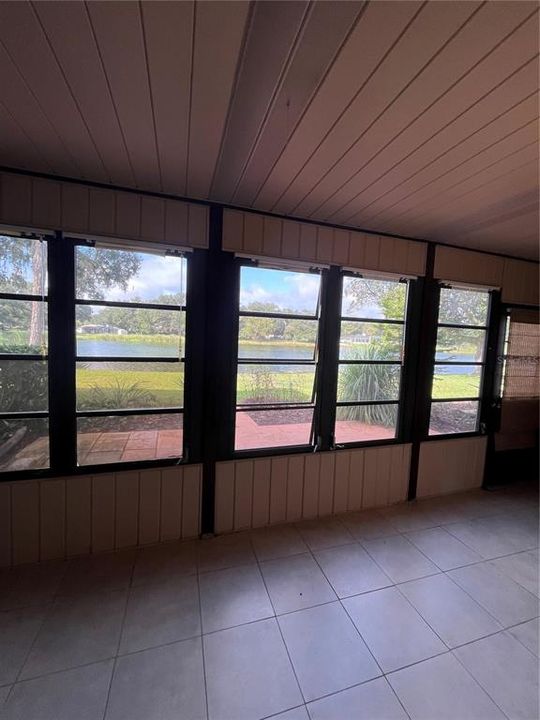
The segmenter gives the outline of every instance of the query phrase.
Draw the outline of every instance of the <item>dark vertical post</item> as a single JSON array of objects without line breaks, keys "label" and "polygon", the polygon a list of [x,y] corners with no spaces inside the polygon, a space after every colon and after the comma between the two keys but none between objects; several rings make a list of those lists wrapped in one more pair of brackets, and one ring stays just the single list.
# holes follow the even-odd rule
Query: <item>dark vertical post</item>
[{"label": "dark vertical post", "polygon": [[416,357],[416,367],[411,368],[416,381],[408,396],[408,402],[412,404],[412,421],[410,439],[412,446],[408,497],[409,501],[415,499],[417,486],[421,443],[428,433],[433,364],[435,355],[439,298],[440,293],[438,283],[434,280],[435,245],[429,242],[427,251],[426,270],[421,298],[416,298],[417,308],[411,308],[411,312],[419,313],[419,327],[416,331],[418,350]]},{"label": "dark vertical post", "polygon": [[61,475],[74,472],[77,462],[76,444],[77,436],[75,411],[76,407],[75,368],[76,347],[75,326],[75,268],[74,243],[59,232],[49,241],[48,254],[48,310],[49,332],[49,397],[50,429],[50,455],[51,469]]},{"label": "dark vertical post", "polygon": [[239,266],[232,254],[221,250],[223,211],[221,207],[212,206],[210,210],[209,243],[205,287],[204,358],[203,368],[202,421],[203,491],[202,506],[202,533],[212,533],[214,528],[215,481],[215,461],[230,458],[234,448],[235,387],[236,342],[238,329],[239,289]]},{"label": "dark vertical post", "polygon": [[489,321],[485,349],[485,364],[482,383],[480,418],[480,431],[487,434],[487,449],[483,485],[489,484],[494,465],[495,445],[495,435],[500,419],[500,408],[496,395],[496,385],[500,379],[499,364],[502,359],[504,336],[500,337],[500,332],[504,333],[503,310],[500,291],[492,291],[490,298]]},{"label": "dark vertical post", "polygon": [[315,415],[315,428],[316,440],[319,450],[331,450],[334,446],[334,436],[337,393],[337,373],[339,354],[340,320],[342,279],[339,267],[331,266],[329,270],[323,272],[322,281],[319,355],[317,386],[317,405]]}]

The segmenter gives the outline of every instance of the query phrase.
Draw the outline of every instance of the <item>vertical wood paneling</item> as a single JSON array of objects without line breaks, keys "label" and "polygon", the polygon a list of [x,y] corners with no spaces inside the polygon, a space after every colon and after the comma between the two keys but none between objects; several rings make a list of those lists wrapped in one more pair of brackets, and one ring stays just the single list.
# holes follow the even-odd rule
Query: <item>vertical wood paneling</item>
[{"label": "vertical wood paneling", "polygon": [[317,517],[318,511],[319,486],[320,468],[320,454],[313,453],[305,456],[304,482],[303,501],[303,518],[308,519]]},{"label": "vertical wood paneling", "polygon": [[300,229],[299,258],[303,260],[317,260],[317,228],[315,225],[301,224]]},{"label": "vertical wood paneling", "polygon": [[284,258],[297,259],[300,257],[300,225],[294,222],[284,221],[283,223],[282,240],[282,252]]},{"label": "vertical wood paneling", "polygon": [[364,452],[364,466],[363,487],[362,508],[369,508],[376,507],[377,503],[377,492],[378,472],[377,474],[378,459],[377,448],[367,448]]},{"label": "vertical wood paneling", "polygon": [[161,541],[168,541],[180,538],[182,533],[182,492],[183,488],[182,481],[182,469],[177,467],[165,468],[161,471],[161,520],[160,537]]},{"label": "vertical wood paneling", "polygon": [[9,174],[3,174],[1,177],[1,190],[0,194],[1,206],[1,218],[4,222],[11,223],[19,223],[23,225],[31,225],[32,221],[32,180],[28,177]]},{"label": "vertical wood paneling", "polygon": [[39,490],[39,483],[35,481],[13,483],[12,490],[12,528],[13,564],[19,564],[37,562],[40,556],[40,518],[39,507],[40,503]]},{"label": "vertical wood paneling", "polygon": [[395,452],[395,446],[386,446],[388,447],[377,448],[374,452],[376,459],[376,473],[375,496],[375,507],[382,507],[389,504],[389,491],[391,479],[391,460],[392,456]]},{"label": "vertical wood paneling", "polygon": [[504,259],[496,256],[439,245],[436,249],[435,258],[434,277],[444,280],[499,287],[503,284]]},{"label": "vertical wood paneling", "polygon": [[163,242],[165,235],[165,201],[160,198],[143,196],[141,200],[141,235],[142,239]]},{"label": "vertical wood paneling", "polygon": [[66,553],[68,557],[87,554],[91,551],[91,478],[87,476],[66,477]]},{"label": "vertical wood paneling", "polygon": [[349,266],[349,246],[351,233],[343,230],[333,230],[333,237],[332,263],[341,266]]},{"label": "vertical wood paneling", "polygon": [[287,479],[287,497],[286,518],[287,522],[292,522],[301,519],[302,515],[302,509],[304,474],[304,455],[299,455],[295,456],[293,455],[288,458]]},{"label": "vertical wood paneling", "polygon": [[380,238],[376,235],[365,235],[364,266],[366,269],[381,270],[380,257]]},{"label": "vertical wood paneling", "polygon": [[182,538],[192,538],[198,536],[200,532],[201,494],[202,490],[201,485],[201,466],[186,466],[183,470],[182,518]]},{"label": "vertical wood paneling", "polygon": [[116,548],[123,548],[137,545],[138,533],[139,491],[139,472],[123,472],[117,474],[115,486],[116,491],[115,534],[115,544]]},{"label": "vertical wood paneling", "polygon": [[338,451],[335,456],[334,490],[333,505],[333,513],[345,513],[348,509],[349,476],[351,452],[346,450],[344,451]]},{"label": "vertical wood paneling", "polygon": [[215,533],[231,532],[234,527],[234,496],[235,474],[235,466],[234,462],[216,463],[215,513]]},{"label": "vertical wood paneling", "polygon": [[188,215],[188,223],[187,244],[190,246],[204,248],[208,247],[208,215],[209,211],[206,206],[191,203],[187,205]]},{"label": "vertical wood paneling", "polygon": [[69,230],[73,232],[83,232],[87,230],[89,226],[89,192],[87,187],[66,183],[62,183],[62,229]]},{"label": "vertical wood paneling", "polygon": [[422,276],[425,274],[427,248],[427,244],[413,241],[408,241],[407,246],[407,259],[406,270],[407,274]]},{"label": "vertical wood paneling", "polygon": [[236,463],[235,474],[235,486],[234,491],[235,495],[234,504],[234,529],[239,530],[251,527],[253,486],[253,462],[249,460]]},{"label": "vertical wood paneling", "polygon": [[115,233],[119,236],[127,238],[138,238],[141,234],[141,197],[134,193],[116,192],[116,199]]},{"label": "vertical wood paneling", "polygon": [[0,567],[6,567],[10,566],[12,561],[11,554],[11,485],[3,482],[0,486]]},{"label": "vertical wood paneling", "polygon": [[246,213],[244,217],[244,225],[243,248],[245,252],[252,252],[255,254],[261,254],[263,247],[263,217],[254,213]]},{"label": "vertical wood paneling", "polygon": [[161,488],[161,471],[157,470],[151,470],[141,471],[139,482],[139,512],[138,535],[138,544],[141,545],[155,543],[159,540],[160,530]]},{"label": "vertical wood paneling", "polygon": [[92,548],[93,552],[97,552],[111,550],[115,547],[115,478],[114,474],[106,474],[102,475],[97,475],[92,477]]},{"label": "vertical wood paneling", "polygon": [[334,482],[334,467],[335,455],[331,452],[321,453],[320,462],[319,487],[318,508],[318,515],[321,516],[332,514],[333,510]]},{"label": "vertical wood paneling", "polygon": [[271,463],[270,458],[263,458],[254,460],[253,483],[252,522],[252,527],[263,527],[269,523],[270,491]]},{"label": "vertical wood paneling", "polygon": [[222,249],[229,251],[241,251],[243,246],[244,224],[244,213],[225,209],[223,215]]},{"label": "vertical wood paneling", "polygon": [[271,461],[270,509],[270,524],[282,523],[286,520],[287,502],[287,468],[288,457],[273,457]]},{"label": "vertical wood paneling", "polygon": [[167,200],[165,206],[165,241],[172,244],[186,246],[190,244],[188,233],[188,208],[186,204],[177,202],[171,200]]},{"label": "vertical wood paneling", "polygon": [[365,254],[366,242],[364,234],[351,232],[350,234],[349,263],[350,267],[361,269],[365,267]]},{"label": "vertical wood paneling", "polygon": [[502,298],[504,302],[537,305],[539,304],[539,272],[540,266],[536,263],[507,259],[504,262],[504,268]]},{"label": "vertical wood paneling", "polygon": [[65,519],[66,515],[65,500],[65,479],[47,480],[40,482],[40,560],[46,560],[62,558],[65,554]]},{"label": "vertical wood paneling", "polygon": [[114,193],[106,190],[91,189],[89,192],[89,231],[96,234],[113,235],[115,223],[115,197]]},{"label": "vertical wood paneling", "polygon": [[348,489],[348,511],[360,510],[362,506],[363,489],[364,481],[364,450],[352,450],[350,456],[349,484]]},{"label": "vertical wood paneling", "polygon": [[60,184],[51,181],[38,179],[33,179],[32,188],[33,193],[32,212],[32,223],[39,227],[54,229],[61,227],[61,188]]},{"label": "vertical wood paneling", "polygon": [[482,486],[487,437],[478,437],[449,439],[425,442],[421,444],[417,491],[417,497],[424,497],[448,494]]},{"label": "vertical wood paneling", "polygon": [[265,217],[263,225],[263,253],[269,257],[280,258],[282,254],[281,243],[282,230],[283,222],[277,218]]},{"label": "vertical wood paneling", "polygon": [[328,264],[332,262],[333,248],[333,229],[322,226],[317,228],[317,245],[316,256],[318,261]]}]

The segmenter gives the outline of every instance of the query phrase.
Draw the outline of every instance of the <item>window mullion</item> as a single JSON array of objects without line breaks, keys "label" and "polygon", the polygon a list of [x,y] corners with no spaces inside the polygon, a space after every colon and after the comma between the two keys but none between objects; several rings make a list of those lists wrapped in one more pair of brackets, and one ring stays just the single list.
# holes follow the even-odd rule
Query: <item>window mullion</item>
[{"label": "window mullion", "polygon": [[75,324],[75,275],[74,242],[57,233],[55,238],[50,241],[48,254],[49,300],[48,304],[49,330],[49,401],[50,423],[50,464],[53,472],[64,473],[74,472],[76,467],[76,421],[75,410],[76,404],[75,365],[76,351]]}]

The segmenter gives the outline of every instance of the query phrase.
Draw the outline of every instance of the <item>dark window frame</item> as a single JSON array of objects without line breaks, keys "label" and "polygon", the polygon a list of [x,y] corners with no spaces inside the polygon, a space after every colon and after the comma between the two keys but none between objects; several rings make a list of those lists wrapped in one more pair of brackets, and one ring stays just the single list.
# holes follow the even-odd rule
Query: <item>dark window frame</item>
[{"label": "dark window frame", "polygon": [[[322,365],[321,353],[323,312],[323,298],[327,278],[325,274],[327,270],[314,264],[313,269],[302,263],[302,267],[292,261],[289,266],[286,260],[274,263],[270,260],[257,260],[244,257],[237,257],[236,262],[238,297],[236,317],[236,327],[238,331],[241,317],[259,317],[263,318],[312,321],[317,323],[317,332],[314,348],[313,358],[309,360],[280,358],[273,359],[239,358],[239,331],[235,339],[236,356],[235,354],[233,385],[234,389],[233,420],[233,445],[231,458],[239,458],[260,457],[310,452],[319,449],[320,385],[320,377]],[[257,267],[288,272],[297,272],[319,275],[320,283],[315,315],[309,315],[297,313],[285,313],[241,310],[239,300],[241,285],[241,272],[243,267]],[[237,390],[238,365],[305,365],[315,367],[311,401],[305,403],[299,402],[263,403],[237,403]],[[236,417],[238,412],[257,411],[297,409],[309,409],[313,411],[310,435],[310,442],[291,445],[277,445],[240,449],[236,449]]]},{"label": "dark window frame", "polygon": [[[51,394],[50,379],[50,354],[49,335],[51,306],[48,287],[43,294],[7,292],[0,292],[0,301],[5,300],[12,302],[37,302],[44,303],[47,320],[47,334],[46,353],[20,353],[0,352],[0,362],[45,362],[47,372],[47,410],[0,411],[0,421],[42,419],[47,419],[47,442],[49,450],[49,465],[42,468],[34,468],[27,470],[20,470],[0,469],[0,478],[13,475],[17,476],[30,473],[39,476],[49,472],[51,468],[51,414],[50,398]],[[48,275],[49,255],[51,236],[45,233],[18,231],[14,229],[0,233],[4,237],[8,237],[14,240],[35,240],[45,243],[45,273]]]},{"label": "dark window frame", "polygon": [[[413,283],[417,282],[416,278],[398,276],[383,276],[376,273],[360,272],[341,268],[340,275],[342,280],[346,277],[369,280],[380,280],[406,284],[406,292],[403,320],[382,318],[360,318],[341,315],[342,288],[340,296],[340,309],[337,321],[338,326],[337,339],[337,363],[335,367],[336,387],[338,379],[339,366],[347,364],[367,365],[371,364],[395,366],[400,366],[399,392],[396,400],[357,401],[357,402],[335,400],[335,408],[344,407],[379,405],[392,405],[397,407],[396,420],[396,428],[394,437],[369,440],[360,440],[334,443],[331,449],[370,447],[384,445],[402,444],[407,441],[409,430],[406,414],[405,401],[411,380],[410,364],[412,359],[409,349],[409,338],[411,329],[410,316],[413,306]],[[401,358],[397,360],[382,361],[378,360],[345,360],[339,358],[339,345],[341,338],[341,322],[370,323],[384,325],[394,325],[402,327],[402,345]]]},{"label": "dark window frame", "polygon": [[[489,387],[492,383],[488,376],[492,362],[490,343],[490,335],[492,335],[495,298],[496,291],[490,288],[484,288],[477,286],[469,286],[459,283],[454,284],[438,280],[436,287],[437,311],[434,333],[435,340],[430,365],[429,391],[426,399],[427,407],[427,425],[424,440],[429,441],[479,436],[487,433],[485,418],[485,409]],[[459,290],[465,292],[485,293],[488,299],[485,325],[479,325],[460,323],[439,322],[440,308],[440,292],[444,289]],[[484,332],[483,352],[481,361],[464,361],[436,360],[436,351],[438,332],[440,327],[459,330],[478,330]],[[468,396],[449,398],[433,398],[433,383],[436,369],[438,365],[449,366],[475,366],[481,368],[480,374],[478,395],[474,397]],[[478,407],[476,419],[475,429],[455,432],[439,433],[430,433],[432,404],[437,403],[450,403],[453,402],[476,402]]]}]

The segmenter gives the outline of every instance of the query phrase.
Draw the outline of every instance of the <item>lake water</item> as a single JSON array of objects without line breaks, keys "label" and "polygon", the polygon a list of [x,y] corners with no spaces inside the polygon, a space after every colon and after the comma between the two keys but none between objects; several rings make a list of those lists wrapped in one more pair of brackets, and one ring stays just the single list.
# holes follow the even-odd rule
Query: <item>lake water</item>
[{"label": "lake water", "polygon": [[[173,344],[136,343],[126,342],[112,338],[108,340],[87,338],[77,338],[77,355],[92,357],[148,357],[153,358],[168,357],[178,357],[178,348]],[[313,349],[308,346],[281,346],[270,343],[240,345],[239,358],[254,358],[264,360],[292,359],[309,360],[313,358]],[[440,361],[449,360],[464,362],[475,362],[474,354],[437,353],[436,359]],[[437,374],[471,374],[471,366],[462,366],[444,367],[438,366]],[[279,365],[273,367],[274,371],[289,372],[313,372],[313,368],[309,366]],[[244,365],[240,367],[240,372],[253,372],[253,367]]]}]

